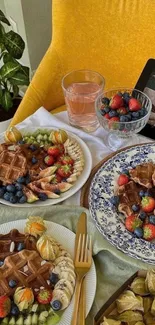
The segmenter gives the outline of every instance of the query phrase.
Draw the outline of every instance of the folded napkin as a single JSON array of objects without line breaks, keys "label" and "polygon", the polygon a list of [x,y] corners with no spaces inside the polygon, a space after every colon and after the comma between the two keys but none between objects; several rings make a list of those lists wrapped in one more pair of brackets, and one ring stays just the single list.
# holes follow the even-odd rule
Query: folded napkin
[{"label": "folded napkin", "polygon": [[[33,127],[37,126],[40,127],[53,127],[62,128],[75,134],[78,136],[86,143],[90,150],[93,158],[93,166],[94,166],[105,157],[112,152],[107,146],[107,133],[101,126],[94,132],[90,134],[69,125],[68,115],[66,111],[53,115],[46,110],[42,107],[37,110],[34,114],[30,116],[22,122],[18,124],[19,129],[32,126]],[[80,205],[80,191],[74,195],[65,201],[64,200],[63,204],[70,205]],[[149,142],[148,138],[138,135],[128,141],[127,145],[130,145],[140,143]],[[123,147],[123,139],[120,143],[120,147]]]}]

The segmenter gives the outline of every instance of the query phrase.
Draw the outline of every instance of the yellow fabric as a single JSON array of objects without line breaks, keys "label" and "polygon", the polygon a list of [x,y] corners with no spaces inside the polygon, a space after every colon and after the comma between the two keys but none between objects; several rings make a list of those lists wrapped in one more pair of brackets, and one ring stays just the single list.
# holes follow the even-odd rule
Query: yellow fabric
[{"label": "yellow fabric", "polygon": [[154,22],[155,16],[155,0],[52,0],[52,20],[53,24],[52,31],[53,35],[51,44],[48,50],[39,66],[35,75],[13,119],[12,124],[16,124],[34,112],[41,106],[43,106],[50,111],[64,104],[64,99],[61,87],[61,81],[63,76],[70,71],[80,69],[87,69],[96,70],[104,76],[106,81],[106,88],[122,86],[134,86],[141,71],[148,59],[155,56],[155,26]]}]

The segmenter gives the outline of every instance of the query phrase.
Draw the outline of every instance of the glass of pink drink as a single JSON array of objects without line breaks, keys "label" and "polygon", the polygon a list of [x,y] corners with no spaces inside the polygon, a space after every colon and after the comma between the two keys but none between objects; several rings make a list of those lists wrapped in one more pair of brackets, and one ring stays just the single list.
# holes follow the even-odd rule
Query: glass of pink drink
[{"label": "glass of pink drink", "polygon": [[98,128],[99,124],[95,111],[95,101],[98,96],[102,93],[105,83],[104,77],[98,73],[94,71],[88,70],[78,70],[67,74],[62,81],[62,86],[63,90],[69,118],[69,123],[73,126],[80,128],[87,132],[93,132]]}]

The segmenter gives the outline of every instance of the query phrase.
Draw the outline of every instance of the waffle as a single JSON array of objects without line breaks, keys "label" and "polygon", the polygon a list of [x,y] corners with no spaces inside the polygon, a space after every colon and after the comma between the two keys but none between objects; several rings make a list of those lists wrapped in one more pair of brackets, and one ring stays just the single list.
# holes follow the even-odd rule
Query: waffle
[{"label": "waffle", "polygon": [[13,279],[17,282],[17,287],[27,287],[31,288],[36,292],[42,288],[49,288],[50,286],[49,278],[50,270],[52,267],[52,263],[44,261],[36,251],[23,250],[15,255],[13,255],[6,257],[5,261],[2,267],[0,267],[0,296],[6,294],[4,295],[12,296],[17,288],[10,288],[9,283],[10,280]]},{"label": "waffle", "polygon": [[140,186],[132,181],[131,181],[126,184],[121,186],[120,186],[118,190],[119,200],[118,210],[126,216],[133,214],[132,205],[141,203],[141,200],[138,194],[141,188]]},{"label": "waffle", "polygon": [[30,250],[36,250],[36,239],[33,237],[29,235],[21,234],[17,229],[12,229],[8,234],[2,235],[1,233],[0,238],[0,260],[4,260],[7,256],[14,255],[16,252],[17,254],[17,248],[19,243],[23,243],[25,247],[25,249]]},{"label": "waffle", "polygon": [[[32,151],[29,147],[31,146],[28,144],[22,144],[24,145],[16,146],[16,150],[24,155],[25,158],[26,156],[28,170],[29,170],[30,175],[37,174],[41,171],[40,170],[47,168],[47,165],[44,163],[44,159],[47,154],[47,152],[42,148],[36,145],[35,146],[37,149],[34,151]],[[37,161],[34,165],[32,162],[32,159],[33,157],[37,159]]]},{"label": "waffle", "polygon": [[153,187],[152,176],[155,170],[155,165],[153,163],[149,162],[150,163],[145,163],[141,165],[137,165],[136,168],[133,169],[129,171],[131,179],[135,182],[140,184],[147,188],[151,188]]},{"label": "waffle", "polygon": [[4,151],[0,153],[0,179],[3,183],[4,185],[7,184],[11,183],[18,179],[18,177],[24,176],[27,172],[27,162],[25,156],[20,153],[15,152],[10,150],[4,150]]}]

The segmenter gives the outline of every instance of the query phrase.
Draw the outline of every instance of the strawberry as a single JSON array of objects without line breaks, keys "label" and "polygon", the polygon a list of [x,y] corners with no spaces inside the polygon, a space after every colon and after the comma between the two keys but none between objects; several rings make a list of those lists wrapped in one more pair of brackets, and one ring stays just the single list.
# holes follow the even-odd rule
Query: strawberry
[{"label": "strawberry", "polygon": [[69,165],[62,165],[59,169],[58,167],[57,174],[58,174],[63,178],[69,177],[72,173],[73,170],[71,166]]},{"label": "strawberry", "polygon": [[143,228],[143,238],[146,240],[150,241],[154,239],[155,239],[155,225],[151,224],[145,224]]},{"label": "strawberry", "polygon": [[56,157],[60,155],[60,148],[59,150],[58,146],[52,146],[50,147],[49,147],[47,151],[48,155],[50,155],[54,157]]},{"label": "strawberry", "polygon": [[109,106],[113,109],[117,109],[121,107],[123,107],[124,103],[123,98],[118,94],[115,95],[111,98]]},{"label": "strawberry", "polygon": [[127,114],[127,111],[125,107],[121,107],[117,109],[117,111],[120,115],[124,115]]},{"label": "strawberry", "polygon": [[132,98],[130,99],[129,100],[129,110],[132,111],[139,111],[141,108],[141,104],[137,99],[133,98]]},{"label": "strawberry", "polygon": [[39,303],[42,304],[49,304],[52,299],[52,291],[48,289],[43,289],[38,292],[40,293],[38,293],[36,298]]},{"label": "strawberry", "polygon": [[141,220],[134,215],[131,215],[127,217],[125,221],[125,226],[128,231],[133,232],[134,232],[134,231],[137,227],[141,227],[143,223]]},{"label": "strawberry", "polygon": [[11,305],[11,301],[9,297],[5,295],[1,296],[0,297],[0,318],[4,318],[5,317],[10,313]]},{"label": "strawberry", "polygon": [[121,174],[118,179],[117,182],[119,186],[127,184],[129,181],[129,177],[125,174]]},{"label": "strawberry", "polygon": [[110,119],[109,113],[107,113],[103,116],[107,119]]},{"label": "strawberry", "polygon": [[57,144],[58,149],[59,147],[60,153],[60,154],[64,154],[65,151],[64,146],[63,144]]},{"label": "strawberry", "polygon": [[151,197],[147,196],[145,197],[143,197],[141,202],[142,208],[143,211],[148,213],[153,211],[155,208],[155,199]]},{"label": "strawberry", "polygon": [[[56,184],[61,183],[62,179],[62,178],[57,172],[52,180],[52,184]],[[59,167],[60,167],[60,166],[59,165]]]},{"label": "strawberry", "polygon": [[63,156],[59,156],[58,162],[59,161],[64,165],[73,165],[74,164],[74,160],[68,155],[61,155]]},{"label": "strawberry", "polygon": [[49,166],[53,165],[54,164],[54,160],[53,156],[47,155],[44,159],[45,164]]}]

